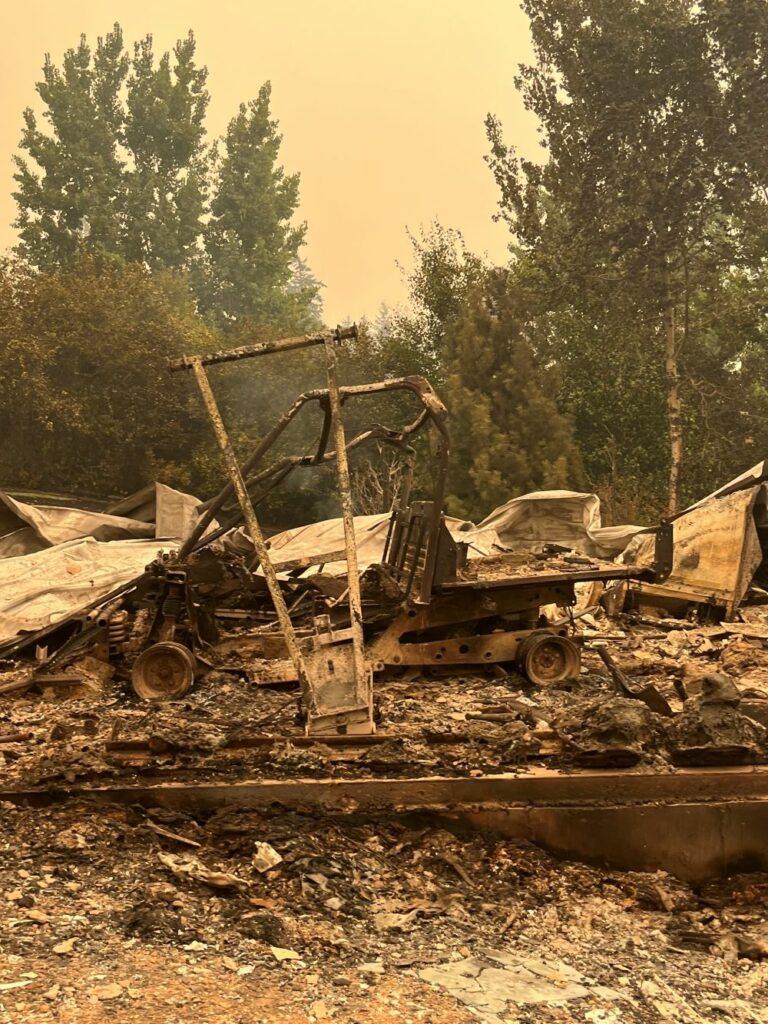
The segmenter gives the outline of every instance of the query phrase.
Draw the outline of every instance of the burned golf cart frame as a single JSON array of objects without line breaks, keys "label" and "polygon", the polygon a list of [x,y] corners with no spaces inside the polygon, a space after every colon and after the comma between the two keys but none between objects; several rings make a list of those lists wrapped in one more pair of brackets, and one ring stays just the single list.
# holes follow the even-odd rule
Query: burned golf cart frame
[{"label": "burned golf cart frame", "polygon": [[[427,380],[417,376],[339,387],[335,349],[341,341],[358,338],[355,325],[328,333],[286,339],[202,356],[187,356],[170,364],[171,371],[192,370],[226,464],[229,481],[216,497],[201,506],[203,515],[179,552],[179,564],[243,520],[252,541],[301,690],[306,714],[306,731],[312,734],[373,733],[373,673],[394,666],[513,665],[535,683],[546,684],[577,675],[580,665],[580,650],[568,635],[573,626],[572,615],[552,625],[539,612],[548,603],[571,609],[577,582],[634,578],[663,579],[671,566],[672,528],[666,523],[657,529],[655,560],[653,567],[625,566],[579,572],[488,580],[458,580],[467,547],[456,543],[447,528],[443,511],[450,453],[447,411]],[[347,571],[348,627],[333,631],[328,617],[316,622],[317,633],[311,646],[299,642],[270,553],[255,513],[255,506],[294,469],[336,462],[344,531]],[[236,459],[204,367],[322,344],[325,351],[328,388],[302,393],[259,443],[241,467]],[[378,630],[368,629],[367,644],[355,540],[348,454],[372,441],[402,449],[410,461],[407,491],[393,506],[382,561],[368,569],[366,578],[386,598],[375,613]],[[342,411],[345,402],[399,391],[412,393],[422,406],[417,418],[399,430],[375,424],[346,442]],[[265,469],[259,468],[291,422],[313,402],[325,413],[315,454],[285,457]],[[440,438],[432,499],[409,502],[414,452],[408,441],[427,426],[435,428]],[[333,432],[335,448],[328,449]]]},{"label": "burned golf cart frame", "polygon": [[[420,503],[419,535],[430,551],[430,561],[423,576],[421,596],[424,601],[429,599],[435,566],[450,455],[450,437],[447,427],[447,411],[426,379],[418,375],[372,383],[338,387],[340,407],[353,398],[368,398],[395,392],[406,392],[415,395],[423,408],[415,419],[398,430],[376,423],[358,434],[346,444],[346,452],[350,453],[368,444],[386,444],[403,452],[408,466],[405,486],[398,496],[398,507],[408,506],[415,452],[408,442],[426,427],[433,426],[440,435],[435,479],[431,501]],[[256,507],[268,493],[296,469],[332,463],[337,460],[337,450],[328,448],[333,418],[329,389],[317,389],[300,394],[248,457],[241,470],[247,489],[260,488],[251,500]],[[180,561],[213,541],[243,521],[242,509],[226,505],[234,496],[234,485],[230,482],[212,499],[200,506],[204,514],[180,550]],[[313,455],[287,456],[260,472],[256,471],[265,457],[275,446],[283,433],[304,408],[313,403],[319,404],[324,416],[316,451]],[[402,529],[406,530],[406,546],[413,538],[402,516],[396,526],[394,518],[387,545],[394,557],[399,554]],[[226,524],[206,533],[221,512],[225,512]]]}]

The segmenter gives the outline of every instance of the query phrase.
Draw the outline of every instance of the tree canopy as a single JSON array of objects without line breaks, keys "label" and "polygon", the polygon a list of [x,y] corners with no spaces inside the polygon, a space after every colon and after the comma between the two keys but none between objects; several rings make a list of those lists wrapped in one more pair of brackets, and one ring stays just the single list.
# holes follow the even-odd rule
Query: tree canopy
[{"label": "tree canopy", "polygon": [[135,43],[129,56],[119,24],[91,49],[83,35],[77,48],[67,51],[59,68],[47,54],[37,91],[44,107],[43,126],[30,108],[26,110],[15,174],[19,257],[40,270],[66,269],[83,253],[114,256],[150,269],[187,271],[200,308],[219,326],[231,331],[240,320],[277,330],[317,325],[319,285],[300,256],[307,227],[294,221],[299,201],[299,174],[286,174],[279,161],[281,137],[270,109],[271,87],[265,82],[255,99],[241,104],[219,146],[206,141],[207,69],[196,62],[196,39],[191,31],[169,52],[156,55],[151,34]]},{"label": "tree canopy", "polygon": [[[688,423],[699,359],[716,357],[712,347],[722,340],[704,329],[698,301],[727,284],[734,267],[754,276],[762,270],[763,247],[755,244],[755,226],[765,224],[764,192],[765,144],[757,142],[749,126],[765,115],[765,48],[768,8],[747,0],[705,3],[675,0],[523,0],[531,25],[537,63],[521,68],[516,83],[526,105],[539,119],[546,159],[542,164],[526,160],[504,144],[500,122],[489,117],[490,163],[501,192],[500,211],[512,230],[514,256],[527,264],[533,302],[567,371],[563,376],[580,419],[591,429],[603,418],[603,437],[580,438],[595,469],[604,475],[610,456],[624,479],[641,458],[631,451],[637,442],[648,443],[611,415],[594,417],[594,393],[580,377],[594,381],[610,405],[615,353],[625,364],[627,389],[613,391],[631,407],[641,388],[647,394],[647,413],[656,412],[655,435],[666,438],[667,504],[671,512],[678,506],[684,469],[684,427]],[[719,368],[724,376],[739,354],[723,340]],[[664,408],[654,401],[662,384]]]},{"label": "tree canopy", "polygon": [[210,469],[204,413],[187,381],[167,372],[167,357],[211,348],[212,334],[195,312],[193,301],[182,282],[104,258],[81,256],[67,269],[41,274],[17,264],[4,266],[0,275],[0,429],[5,440],[2,452],[2,475],[19,486],[54,487],[102,495],[137,489],[156,477],[184,486],[204,484],[209,487],[218,474]]}]

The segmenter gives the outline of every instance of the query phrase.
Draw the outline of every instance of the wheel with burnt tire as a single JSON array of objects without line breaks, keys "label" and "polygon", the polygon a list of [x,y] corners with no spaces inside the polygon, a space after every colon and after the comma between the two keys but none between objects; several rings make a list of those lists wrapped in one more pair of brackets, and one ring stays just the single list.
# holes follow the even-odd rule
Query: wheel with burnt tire
[{"label": "wheel with burnt tire", "polygon": [[544,630],[532,632],[520,645],[516,660],[518,668],[526,678],[535,684],[545,686],[560,682],[578,676],[580,669],[580,650],[568,637]]},{"label": "wheel with burnt tire", "polygon": [[155,644],[143,651],[136,660],[131,670],[131,683],[134,691],[142,700],[153,701],[171,700],[185,695],[190,689],[194,681],[196,666],[195,657],[188,648],[176,642],[168,641]]}]

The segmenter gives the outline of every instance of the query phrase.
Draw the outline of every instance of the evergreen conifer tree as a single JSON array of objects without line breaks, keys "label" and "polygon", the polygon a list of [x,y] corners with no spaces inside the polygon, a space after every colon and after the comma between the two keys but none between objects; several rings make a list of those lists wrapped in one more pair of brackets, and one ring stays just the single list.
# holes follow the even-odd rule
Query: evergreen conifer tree
[{"label": "evergreen conifer tree", "polygon": [[550,371],[540,366],[526,330],[525,310],[521,308],[518,290],[506,270],[490,271],[485,282],[471,288],[455,320],[446,331],[444,343],[446,380],[440,392],[449,408],[452,452],[448,507],[452,514],[467,518],[481,517],[514,495],[536,490],[579,486],[582,477],[581,462],[570,419],[559,410],[556,402],[557,382]]}]

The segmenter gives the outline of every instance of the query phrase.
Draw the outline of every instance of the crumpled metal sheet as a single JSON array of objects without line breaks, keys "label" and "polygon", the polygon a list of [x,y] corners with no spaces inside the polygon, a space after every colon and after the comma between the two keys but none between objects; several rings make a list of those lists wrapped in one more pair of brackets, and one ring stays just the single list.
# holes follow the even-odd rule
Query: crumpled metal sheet
[{"label": "crumpled metal sheet", "polygon": [[[446,524],[454,540],[468,544],[468,558],[477,558],[512,550],[526,550],[547,543],[557,543],[592,557],[613,558],[621,553],[633,537],[645,528],[632,525],[602,528],[598,495],[566,491],[542,491],[516,497],[496,509],[478,525],[446,516]],[[344,546],[342,520],[337,518],[288,530],[275,535],[270,540],[270,551],[274,562],[291,561],[338,551]],[[354,517],[360,570],[382,559],[389,523],[389,513]],[[240,551],[251,550],[248,540],[239,529],[228,535],[227,542]],[[346,566],[342,560],[324,564],[323,572],[342,575]],[[317,565],[306,570],[305,576],[317,572]]]},{"label": "crumpled metal sheet", "polygon": [[153,539],[100,542],[91,537],[73,540],[35,553],[0,560],[0,641],[9,640],[22,631],[32,631],[54,624],[80,612],[126,583],[140,576],[161,548],[177,547],[178,541],[161,544]]},{"label": "crumpled metal sheet", "polygon": [[47,547],[88,536],[100,541],[120,540],[154,536],[154,525],[92,511],[58,506],[31,505],[17,500],[0,491],[0,501],[4,507],[0,516],[0,525],[9,525],[14,532],[26,528],[32,529],[35,539]]},{"label": "crumpled metal sheet", "polygon": [[[756,508],[764,507],[768,501],[765,483],[734,489],[726,487],[680,514],[674,521],[673,569],[663,584],[635,583],[632,589],[657,600],[663,605],[665,601],[710,604],[725,608],[725,618],[731,618],[746,595],[764,556],[755,520]],[[624,560],[642,562],[650,558],[653,541],[648,535],[636,539],[625,552]]]},{"label": "crumpled metal sheet", "polygon": [[107,512],[98,512],[60,506],[34,505],[19,501],[0,490],[0,558],[14,557],[85,537],[91,537],[100,542],[146,538],[185,538],[197,521],[198,498],[158,482],[123,500]]},{"label": "crumpled metal sheet", "polygon": [[516,497],[494,510],[477,526],[477,531],[492,530],[496,532],[502,545],[508,549],[524,550],[545,543],[555,543],[593,557],[612,558],[620,554],[634,536],[645,528],[635,525],[603,527],[601,523],[600,501],[597,495],[563,490],[551,490],[531,493]]}]

